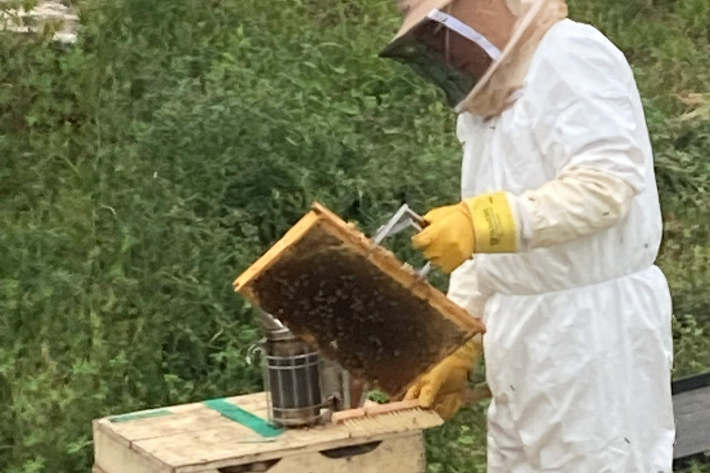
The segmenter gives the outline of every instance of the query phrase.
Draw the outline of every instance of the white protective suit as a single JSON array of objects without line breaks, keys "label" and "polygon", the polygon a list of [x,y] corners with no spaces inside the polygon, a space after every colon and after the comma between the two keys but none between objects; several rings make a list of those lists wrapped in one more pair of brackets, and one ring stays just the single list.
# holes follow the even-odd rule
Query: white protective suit
[{"label": "white protective suit", "polygon": [[488,382],[494,398],[489,410],[488,473],[671,473],[674,426],[670,388],[672,359],[671,300],[664,274],[654,265],[662,235],[662,224],[649,139],[642,106],[632,72],[622,53],[593,27],[563,19],[547,32],[534,54],[520,98],[500,116],[487,121],[466,112],[458,116],[457,133],[464,148],[462,171],[462,199],[499,190],[507,191],[516,211],[522,251],[514,254],[477,254],[452,274],[448,296],[473,314],[482,314],[487,330],[483,340]]}]

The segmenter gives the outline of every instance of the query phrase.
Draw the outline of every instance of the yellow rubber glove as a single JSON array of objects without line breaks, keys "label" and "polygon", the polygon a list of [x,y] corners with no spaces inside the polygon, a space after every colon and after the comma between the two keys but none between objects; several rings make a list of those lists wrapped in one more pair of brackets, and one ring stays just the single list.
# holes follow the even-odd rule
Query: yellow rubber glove
[{"label": "yellow rubber glove", "polygon": [[481,355],[481,344],[479,340],[473,339],[444,360],[427,373],[418,379],[409,389],[405,396],[405,400],[418,399],[420,406],[425,409],[434,409],[445,421],[453,418],[463,404],[462,397],[468,383],[469,377]]},{"label": "yellow rubber glove", "polygon": [[514,252],[517,248],[518,234],[514,216],[505,192],[489,193],[465,200],[457,204],[437,208],[432,210],[422,217],[426,227],[412,238],[414,248],[421,250],[426,258],[445,272],[450,273],[476,253]]}]

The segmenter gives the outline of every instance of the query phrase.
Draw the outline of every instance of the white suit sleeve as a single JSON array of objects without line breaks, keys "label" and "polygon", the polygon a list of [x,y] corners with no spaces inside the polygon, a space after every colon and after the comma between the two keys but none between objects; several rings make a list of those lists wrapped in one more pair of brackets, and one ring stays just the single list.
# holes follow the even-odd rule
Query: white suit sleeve
[{"label": "white suit sleeve", "polygon": [[[485,304],[485,298],[479,290],[478,285],[475,267],[475,260],[468,260],[451,273],[447,297],[455,303],[465,309],[471,316],[479,319],[483,317],[483,312]],[[477,334],[472,341],[482,347],[483,339],[482,334]]]},{"label": "white suit sleeve", "polygon": [[514,198],[523,248],[531,248],[557,245],[590,235],[618,224],[626,215],[635,196],[643,190],[645,181],[645,165],[642,151],[636,137],[638,120],[629,95],[636,92],[632,73],[622,54],[594,35],[569,38],[555,50],[555,57],[544,58],[541,69],[546,75],[538,92],[546,102],[536,133],[545,161],[551,164],[556,174],[555,178],[537,189],[525,192]]},{"label": "white suit sleeve", "polygon": [[451,273],[447,297],[455,303],[466,310],[474,317],[481,318],[483,313],[483,308],[485,304],[484,296],[479,291],[475,265],[475,260],[468,260]]}]

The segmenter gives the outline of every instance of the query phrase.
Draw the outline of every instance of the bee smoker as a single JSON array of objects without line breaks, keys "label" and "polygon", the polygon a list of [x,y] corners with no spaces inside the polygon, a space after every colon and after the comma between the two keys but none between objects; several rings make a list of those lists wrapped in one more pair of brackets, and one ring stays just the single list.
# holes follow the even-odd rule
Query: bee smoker
[{"label": "bee smoker", "polygon": [[260,344],[261,359],[264,387],[267,397],[267,406],[269,421],[273,424],[284,427],[305,427],[318,424],[327,419],[332,412],[351,407],[352,389],[348,373],[337,365],[323,358],[317,350],[295,335],[278,320],[269,314],[259,310],[259,317],[265,337]]}]

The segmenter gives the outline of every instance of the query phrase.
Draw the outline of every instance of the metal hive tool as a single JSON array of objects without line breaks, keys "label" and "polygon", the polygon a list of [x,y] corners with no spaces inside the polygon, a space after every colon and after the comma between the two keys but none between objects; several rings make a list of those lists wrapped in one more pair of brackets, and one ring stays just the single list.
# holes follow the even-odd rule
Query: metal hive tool
[{"label": "metal hive tool", "polygon": [[351,376],[394,397],[401,396],[409,384],[476,334],[485,332],[483,324],[454,303],[425,280],[429,265],[418,272],[400,261],[389,251],[380,245],[385,237],[421,223],[420,218],[405,205],[370,239],[316,202],[309,212],[257,261],[235,280],[234,288],[262,310],[276,317],[295,334],[318,349],[324,357],[332,360],[350,372]]}]

